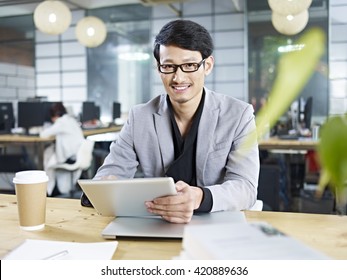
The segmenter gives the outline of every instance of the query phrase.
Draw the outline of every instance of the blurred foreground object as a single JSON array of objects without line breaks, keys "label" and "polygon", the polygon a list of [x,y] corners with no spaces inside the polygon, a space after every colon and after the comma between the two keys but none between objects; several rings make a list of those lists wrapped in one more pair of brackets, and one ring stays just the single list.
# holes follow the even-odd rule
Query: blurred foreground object
[{"label": "blurred foreground object", "polygon": [[279,60],[278,65],[278,73],[269,96],[268,101],[259,111],[256,118],[258,139],[262,139],[268,129],[273,127],[276,122],[288,109],[290,105],[296,99],[313,74],[321,58],[325,51],[325,44],[326,38],[324,32],[318,28],[312,28],[304,33],[294,44],[303,46],[302,48],[285,53]]},{"label": "blurred foreground object", "polygon": [[325,124],[324,123],[320,130],[320,141],[318,147],[319,158],[322,170],[321,171],[319,186],[322,192],[326,186],[331,187],[336,197],[337,207],[346,207],[347,199],[347,114],[343,116],[336,116],[329,118]]}]

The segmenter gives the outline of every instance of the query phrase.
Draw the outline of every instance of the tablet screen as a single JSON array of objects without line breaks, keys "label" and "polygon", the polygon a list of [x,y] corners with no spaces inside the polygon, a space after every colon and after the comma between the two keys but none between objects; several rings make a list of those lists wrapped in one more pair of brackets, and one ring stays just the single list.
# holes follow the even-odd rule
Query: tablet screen
[{"label": "tablet screen", "polygon": [[104,216],[143,216],[154,215],[146,211],[145,201],[150,201],[158,197],[173,195],[177,194],[174,181],[171,177],[161,177],[159,178],[139,178],[116,180],[98,180],[84,179],[78,180],[78,182],[83,191],[87,196],[98,213]]}]

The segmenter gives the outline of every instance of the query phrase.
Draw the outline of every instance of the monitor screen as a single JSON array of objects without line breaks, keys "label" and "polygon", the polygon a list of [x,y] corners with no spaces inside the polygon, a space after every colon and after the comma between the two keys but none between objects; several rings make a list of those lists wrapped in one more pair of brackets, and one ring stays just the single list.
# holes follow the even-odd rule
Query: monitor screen
[{"label": "monitor screen", "polygon": [[52,122],[51,119],[50,110],[52,106],[53,105],[57,103],[59,101],[54,102],[50,102],[47,101],[43,102],[44,106],[43,104],[44,110],[44,122]]},{"label": "monitor screen", "polygon": [[100,111],[100,109],[98,109],[94,102],[86,101],[84,103],[83,101],[82,108],[81,121],[82,123],[99,119]]},{"label": "monitor screen", "polygon": [[45,121],[45,107],[44,102],[18,102],[18,127],[22,127],[23,128],[28,129],[31,127],[43,126],[43,125]]},{"label": "monitor screen", "polygon": [[311,127],[312,109],[313,98],[312,97],[308,97],[310,98],[307,98],[305,103],[304,110],[304,122],[305,128],[306,128],[310,129]]},{"label": "monitor screen", "polygon": [[113,102],[113,120],[114,120],[121,117],[121,104],[117,102]]},{"label": "monitor screen", "polygon": [[100,110],[100,106],[95,106],[94,110],[95,108],[95,115],[96,119],[98,119],[99,121],[101,112]]},{"label": "monitor screen", "polygon": [[13,105],[11,102],[2,102],[4,103],[0,103],[0,133],[11,133],[11,129],[14,128],[15,118],[14,120]]}]

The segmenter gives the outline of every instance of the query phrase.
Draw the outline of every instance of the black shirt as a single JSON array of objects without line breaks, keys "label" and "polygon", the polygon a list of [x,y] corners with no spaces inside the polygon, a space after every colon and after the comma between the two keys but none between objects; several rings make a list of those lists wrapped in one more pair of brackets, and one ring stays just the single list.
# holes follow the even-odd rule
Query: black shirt
[{"label": "black shirt", "polygon": [[[175,119],[172,105],[168,95],[167,100],[170,116],[172,128],[172,133],[174,148],[174,160],[167,171],[166,175],[173,178],[176,182],[181,180],[192,186],[196,186],[197,182],[196,177],[196,149],[198,129],[200,120],[204,105],[205,97],[205,91],[203,91],[202,97],[193,119],[192,125],[188,133],[185,138],[182,137]],[[203,192],[203,198],[199,208],[194,211],[196,212],[210,212],[212,207],[213,201],[211,191],[206,188],[200,187]]]}]

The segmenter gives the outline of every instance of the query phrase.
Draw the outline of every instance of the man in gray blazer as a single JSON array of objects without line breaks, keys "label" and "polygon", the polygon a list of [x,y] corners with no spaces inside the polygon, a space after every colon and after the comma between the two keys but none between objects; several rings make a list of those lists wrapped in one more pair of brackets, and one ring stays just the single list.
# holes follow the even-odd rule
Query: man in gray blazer
[{"label": "man in gray blazer", "polygon": [[160,198],[146,202],[148,211],[162,216],[165,220],[175,223],[188,223],[195,212],[210,212],[228,210],[241,210],[251,208],[256,201],[259,170],[258,144],[249,140],[256,130],[252,105],[228,96],[218,94],[204,87],[205,77],[211,73],[214,64],[212,39],[207,30],[200,25],[188,20],[175,20],[165,25],[155,38],[154,55],[157,61],[158,71],[167,93],[160,95],[145,104],[137,105],[130,110],[128,119],[115,142],[111,144],[110,152],[94,178],[132,178],[140,167],[144,177],[156,177],[169,176],[174,178],[179,195]]}]

